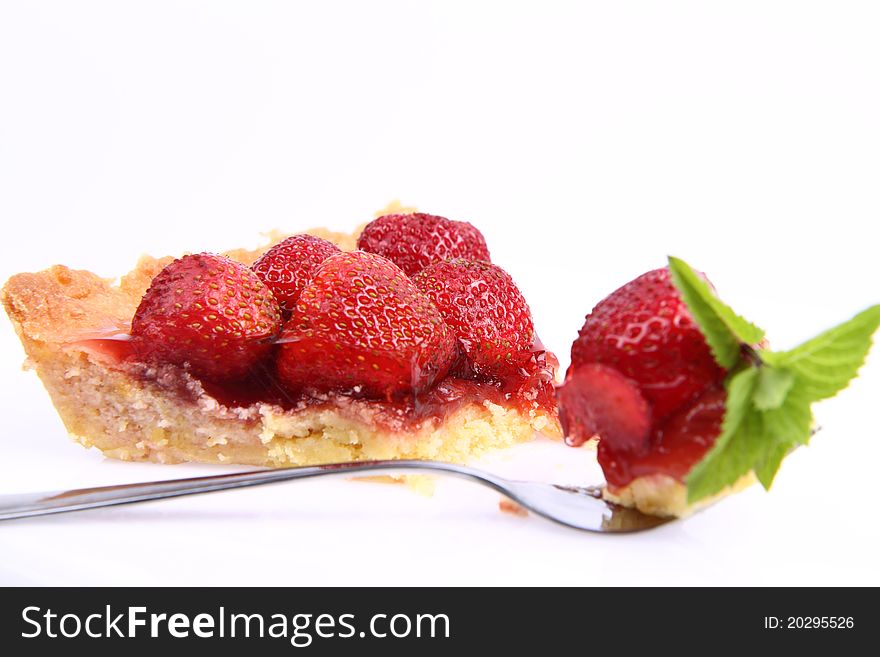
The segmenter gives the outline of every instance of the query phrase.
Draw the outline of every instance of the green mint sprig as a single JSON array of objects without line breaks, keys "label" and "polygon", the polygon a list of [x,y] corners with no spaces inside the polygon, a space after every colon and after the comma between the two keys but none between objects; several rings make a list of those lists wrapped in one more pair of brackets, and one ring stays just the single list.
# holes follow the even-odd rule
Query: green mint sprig
[{"label": "green mint sprig", "polygon": [[702,332],[717,362],[728,371],[726,410],[720,433],[714,445],[686,477],[688,502],[693,503],[719,492],[752,470],[765,489],[769,489],[784,457],[795,447],[809,442],[813,425],[811,403],[833,396],[845,388],[856,375],[870,348],[872,335],[880,326],[880,305],[871,306],[851,319],[788,351],[774,352],[760,346],[765,332],[734,312],[716,296],[709,283],[682,260],[670,256],[669,264],[672,280]]}]

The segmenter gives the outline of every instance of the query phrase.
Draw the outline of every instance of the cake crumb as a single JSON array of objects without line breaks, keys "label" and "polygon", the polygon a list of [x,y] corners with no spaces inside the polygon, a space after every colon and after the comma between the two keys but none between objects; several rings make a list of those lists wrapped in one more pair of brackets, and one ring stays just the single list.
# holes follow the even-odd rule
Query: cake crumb
[{"label": "cake crumb", "polygon": [[528,517],[528,511],[520,505],[507,498],[503,498],[499,500],[499,511],[520,517]]}]

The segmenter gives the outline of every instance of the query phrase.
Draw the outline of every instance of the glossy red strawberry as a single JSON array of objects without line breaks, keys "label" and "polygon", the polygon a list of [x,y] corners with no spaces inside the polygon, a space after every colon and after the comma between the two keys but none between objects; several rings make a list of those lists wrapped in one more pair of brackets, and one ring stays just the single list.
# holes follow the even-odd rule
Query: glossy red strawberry
[{"label": "glossy red strawberry", "polygon": [[623,286],[598,304],[588,316],[572,348],[571,357],[573,369],[590,362],[610,366],[637,384],[642,394],[651,406],[652,424],[659,425],[673,413],[691,402],[711,385],[722,380],[725,373],[716,363],[706,342],[680,295],[671,282],[668,268],[663,268],[646,273]]},{"label": "glossy red strawberry", "polygon": [[619,452],[637,452],[647,447],[651,431],[651,409],[636,384],[613,368],[601,364],[588,363],[569,369],[564,386],[557,390],[560,422],[568,445],[578,446],[596,436],[601,436],[601,442]]},{"label": "glossy red strawberry", "polygon": [[338,253],[326,259],[302,291],[291,318],[285,326],[277,366],[280,379],[289,389],[342,390],[382,398],[419,393],[445,374],[456,357],[456,344],[453,334],[431,302],[394,263],[378,255],[358,251]]},{"label": "glossy red strawberry", "polygon": [[421,213],[385,215],[367,224],[358,240],[359,249],[384,256],[395,263],[410,277],[430,265],[455,258],[465,258],[470,260],[489,261],[490,255],[482,234],[470,223],[454,221],[438,216]]},{"label": "glossy red strawberry", "polygon": [[319,265],[330,256],[339,252],[338,247],[326,240],[306,234],[302,234],[289,237],[272,247],[255,262],[251,268],[272,291],[283,312],[288,315],[292,312],[301,291]]},{"label": "glossy red strawberry", "polygon": [[140,360],[172,363],[189,367],[193,374],[212,380],[231,380],[243,377],[269,353],[272,340],[281,328],[281,315],[279,307],[272,293],[252,271],[245,266],[222,256],[204,253],[183,257],[170,263],[155,277],[135,313],[131,329],[133,347]]},{"label": "glossy red strawberry", "polygon": [[413,277],[414,284],[431,299],[455,334],[474,370],[484,375],[515,373],[531,356],[531,348],[534,341],[534,328],[530,310],[523,296],[510,276],[502,268],[489,263],[458,259],[430,265]]},{"label": "glossy red strawberry", "polygon": [[656,429],[651,439],[651,448],[641,453],[630,453],[623,451],[612,441],[600,440],[598,450],[598,459],[608,483],[613,486],[623,487],[637,477],[661,474],[683,481],[685,477],[714,444],[720,433],[725,411],[726,394],[722,385],[712,385],[697,400],[674,414],[663,426]]}]

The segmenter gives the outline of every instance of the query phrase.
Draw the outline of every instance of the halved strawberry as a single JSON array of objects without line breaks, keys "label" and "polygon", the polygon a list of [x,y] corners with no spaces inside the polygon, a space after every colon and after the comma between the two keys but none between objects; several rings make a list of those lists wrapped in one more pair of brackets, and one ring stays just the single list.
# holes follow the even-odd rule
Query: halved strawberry
[{"label": "halved strawberry", "polygon": [[519,370],[530,357],[535,335],[531,313],[526,301],[509,274],[495,264],[456,259],[428,266],[412,278],[416,286],[426,294],[440,311],[447,324],[452,328],[473,368],[477,373],[486,375],[511,373]]},{"label": "halved strawberry", "polygon": [[599,443],[597,456],[608,483],[613,486],[622,487],[631,482],[634,478],[648,475],[661,474],[683,481],[692,468],[705,456],[720,434],[725,413],[726,393],[722,385],[712,385],[693,403],[678,411],[661,427],[654,430],[648,450],[641,453],[625,453],[612,441],[605,441],[604,437]]},{"label": "halved strawberry", "polygon": [[456,357],[456,343],[452,333],[433,304],[394,263],[378,255],[356,251],[338,253],[326,259],[302,291],[293,313],[283,332],[277,363],[279,378],[289,389],[342,390],[383,398],[419,393],[446,373]]},{"label": "halved strawberry", "polygon": [[282,310],[288,316],[292,312],[301,291],[319,265],[330,256],[340,251],[338,247],[326,240],[306,234],[290,236],[272,247],[255,262],[251,268],[272,291]]},{"label": "halved strawberry", "polygon": [[412,276],[429,265],[455,258],[462,258],[489,262],[490,255],[482,234],[471,224],[447,219],[443,217],[423,213],[384,215],[366,225],[358,240],[359,249],[384,256],[399,266],[408,276]]},{"label": "halved strawberry", "polygon": [[244,377],[271,350],[271,342],[281,328],[281,312],[273,294],[253,272],[245,266],[222,256],[203,253],[183,257],[169,264],[156,276],[142,299],[133,319],[131,330],[133,346],[138,357],[144,361],[166,362],[189,367],[193,374],[212,380],[230,380]]},{"label": "halved strawberry", "polygon": [[565,384],[556,390],[560,420],[568,445],[578,446],[594,437],[601,437],[601,442],[617,451],[636,452],[648,445],[651,431],[651,408],[635,383],[611,367],[600,364],[589,363],[568,370]]}]

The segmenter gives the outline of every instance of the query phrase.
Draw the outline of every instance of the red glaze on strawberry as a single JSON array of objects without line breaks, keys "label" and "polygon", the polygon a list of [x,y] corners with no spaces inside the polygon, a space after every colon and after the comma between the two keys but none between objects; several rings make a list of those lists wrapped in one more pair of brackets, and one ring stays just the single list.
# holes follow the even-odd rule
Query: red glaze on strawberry
[{"label": "red glaze on strawberry", "polygon": [[636,384],[612,368],[601,364],[589,363],[568,370],[564,385],[557,390],[560,422],[566,437],[566,444],[578,446],[599,435],[603,443],[623,452],[639,452],[647,446],[651,431],[650,407]]},{"label": "red glaze on strawberry", "polygon": [[652,407],[652,424],[658,425],[679,409],[693,401],[709,386],[723,379],[725,372],[716,362],[703,336],[670,279],[669,269],[664,268],[648,272],[623,286],[598,304],[587,318],[571,351],[572,367],[576,368],[586,363],[598,363],[615,368],[619,373],[635,382]]},{"label": "red glaze on strawberry", "polygon": [[651,439],[650,448],[640,453],[629,453],[618,449],[612,441],[599,440],[598,459],[609,485],[613,489],[625,486],[637,477],[664,474],[682,482],[690,470],[697,464],[714,444],[721,430],[725,409],[726,393],[721,385],[713,385],[695,402],[671,417],[663,427],[656,429]]},{"label": "red glaze on strawberry", "polygon": [[286,317],[292,312],[302,290],[320,264],[330,256],[340,252],[339,248],[327,240],[305,234],[300,234],[289,237],[272,247],[255,262],[251,268],[272,291]]},{"label": "red glaze on strawberry", "polygon": [[572,347],[572,362],[564,385],[556,391],[561,420],[568,444],[579,445],[594,435],[599,435],[599,461],[610,487],[623,487],[639,476],[662,474],[681,480],[713,444],[723,419],[725,394],[722,386],[726,371],[717,364],[703,336],[664,268],[648,272],[615,291],[592,310]]},{"label": "red glaze on strawberry", "polygon": [[430,265],[455,258],[483,261],[490,261],[490,256],[485,240],[480,232],[469,223],[453,221],[443,217],[420,213],[383,216],[367,224],[358,240],[359,249],[384,256],[399,266],[408,276],[412,276]]},{"label": "red glaze on strawberry", "polygon": [[498,266],[490,263],[456,259],[429,266],[413,277],[413,283],[431,299],[455,334],[474,371],[483,375],[500,375],[520,371],[530,357],[535,335],[530,309],[510,275]]},{"label": "red glaze on strawberry", "polygon": [[[422,427],[470,404],[496,404],[529,415],[555,413],[554,377],[559,363],[534,335],[527,306],[506,274],[490,266],[474,265],[472,294],[461,302],[496,307],[495,327],[519,357],[510,359],[482,352],[484,375],[463,355],[460,343],[431,300],[396,265],[380,255],[363,252],[343,253],[307,236],[299,236],[270,251],[251,271],[222,257],[205,254],[183,258],[157,277],[135,320],[134,336],[104,331],[83,335],[72,344],[103,360],[129,368],[134,375],[195,402],[205,393],[228,409],[268,404],[296,412],[310,408],[349,413],[392,432]],[[289,278],[297,303],[284,331],[277,330],[281,310],[271,291],[261,283],[257,274],[288,268],[288,262],[274,262],[275,254],[303,256]],[[443,230],[438,232],[454,242],[454,248],[437,249],[429,259],[467,250],[488,259],[483,238],[471,225],[431,217]],[[245,322],[249,302],[273,316],[265,336],[254,339]],[[501,282],[497,292],[507,299],[499,303],[484,294],[494,278]],[[225,338],[227,318],[232,329],[243,328],[238,342]],[[476,314],[476,335],[492,335],[480,323],[491,318]],[[178,364],[183,367],[151,367],[156,361]],[[267,277],[271,284],[289,280],[283,272],[277,279]],[[431,255],[419,246],[415,257]],[[266,357],[271,348],[277,356],[273,362]],[[318,245],[333,255],[313,252]],[[220,269],[230,275],[213,280]],[[192,386],[192,375],[202,385]]]},{"label": "red glaze on strawberry", "polygon": [[288,390],[346,391],[367,396],[389,399],[397,396],[418,394],[446,374],[456,357],[457,349],[454,336],[432,303],[395,264],[381,256],[360,251],[338,253],[325,260],[302,291],[293,313],[284,330],[277,361],[278,376]]},{"label": "red glaze on strawberry", "polygon": [[167,266],[153,279],[134,316],[131,329],[133,350],[140,360],[148,362],[162,362],[188,366],[193,374],[212,380],[231,380],[244,377],[267,356],[272,347],[272,342],[281,328],[281,312],[273,294],[249,268],[222,256],[204,253],[182,257]]}]

